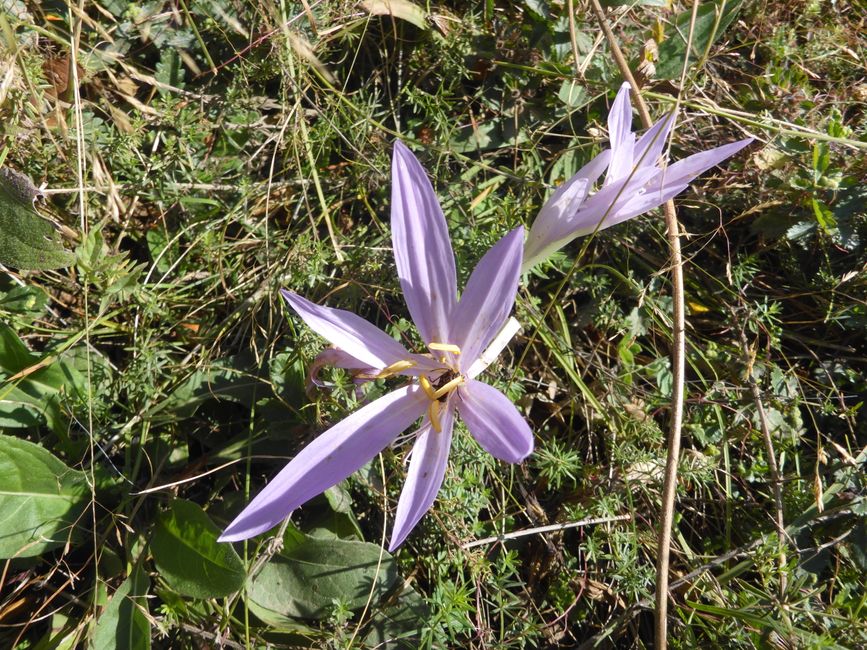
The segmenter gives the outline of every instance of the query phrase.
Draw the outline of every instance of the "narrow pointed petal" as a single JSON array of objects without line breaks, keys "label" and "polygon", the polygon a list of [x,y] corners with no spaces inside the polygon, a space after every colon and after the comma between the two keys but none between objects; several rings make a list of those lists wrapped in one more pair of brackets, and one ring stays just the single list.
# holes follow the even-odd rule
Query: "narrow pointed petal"
[{"label": "narrow pointed petal", "polygon": [[604,187],[586,201],[571,221],[568,228],[562,234],[563,245],[567,242],[579,236],[587,235],[597,230],[602,230],[614,224],[613,220],[622,206],[628,201],[630,197],[640,192],[644,192],[644,187],[660,173],[656,167],[642,167],[632,171],[624,178],[616,181],[612,184]]},{"label": "narrow pointed petal", "polygon": [[482,382],[471,380],[459,389],[458,411],[476,441],[489,453],[496,458],[512,463],[519,463],[532,452],[534,447],[533,435],[526,421],[511,401],[500,391]]},{"label": "narrow pointed petal", "polygon": [[460,365],[464,370],[468,369],[497,333],[505,322],[513,308],[520,274],[523,244],[523,227],[518,227],[506,235],[485,254],[474,269],[458,304],[452,324],[452,341],[461,348]]},{"label": "narrow pointed petal", "polygon": [[624,192],[626,200],[618,203],[617,209],[611,217],[606,219],[605,227],[620,223],[651,210],[684,191],[695,178],[708,169],[718,164],[752,142],[752,138],[743,140],[692,155],[661,170],[658,175],[637,191]]},{"label": "narrow pointed petal", "polygon": [[606,185],[618,179],[628,175],[633,165],[633,153],[635,138],[631,128],[632,118],[632,112],[630,100],[630,86],[629,82],[624,82],[617,94],[608,116],[609,137],[612,154],[605,181]]},{"label": "narrow pointed petal", "polygon": [[248,539],[269,529],[284,519],[295,509],[316,495],[349,476],[369,461],[421,415],[427,407],[428,399],[418,387],[413,385],[396,390],[353,413],[323,433],[298,453],[228,526],[219,539],[226,542]]},{"label": "narrow pointed petal", "polygon": [[384,368],[400,360],[412,360],[426,368],[433,365],[429,359],[409,352],[399,343],[375,326],[357,315],[348,311],[317,305],[290,291],[283,289],[282,294],[288,303],[305,322],[313,330],[351,357],[360,361],[359,367]]},{"label": "narrow pointed petal", "polygon": [[409,311],[425,343],[436,342],[449,343],[448,326],[457,301],[457,288],[454,256],[444,216],[427,174],[415,157],[403,143],[395,141],[392,168],[392,196],[391,219],[393,248],[400,281]]},{"label": "narrow pointed petal", "polygon": [[733,155],[751,143],[755,138],[748,138],[691,155],[670,165],[664,170],[660,179],[663,185],[673,186],[691,182],[699,175]]},{"label": "narrow pointed petal", "polygon": [[642,188],[637,192],[626,202],[618,207],[617,211],[607,218],[605,224],[605,228],[617,225],[651,210],[661,205],[683,191],[688,187],[687,183],[676,185],[665,185],[661,187],[657,186],[651,189]]},{"label": "narrow pointed petal", "polygon": [[669,113],[658,121],[649,129],[643,134],[636,144],[634,150],[635,163],[642,167],[658,165],[674,120],[674,113]]},{"label": "narrow pointed petal", "polygon": [[419,429],[418,436],[412,451],[408,475],[398,503],[392,535],[388,551],[392,552],[402,543],[424,514],[430,509],[436,498],[445,474],[452,436],[454,417],[453,399],[449,399],[440,417],[441,431],[436,432],[427,419]]},{"label": "narrow pointed petal", "polygon": [[577,214],[589,191],[602,173],[610,161],[611,150],[604,150],[583,167],[571,179],[559,186],[539,212],[530,229],[527,242],[524,249],[522,273],[543,260],[563,245],[559,241],[571,229],[571,219]]},{"label": "narrow pointed petal", "polygon": [[632,112],[630,94],[631,87],[629,82],[623,82],[617,94],[609,112],[608,118],[609,138],[611,142],[612,148],[615,148],[632,133],[631,125],[632,123]]}]

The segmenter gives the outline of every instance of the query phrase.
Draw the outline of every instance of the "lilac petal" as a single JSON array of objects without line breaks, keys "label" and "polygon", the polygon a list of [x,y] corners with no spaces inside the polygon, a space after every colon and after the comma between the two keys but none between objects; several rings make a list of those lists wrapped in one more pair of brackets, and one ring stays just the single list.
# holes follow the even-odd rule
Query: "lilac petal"
[{"label": "lilac petal", "polygon": [[630,86],[629,82],[623,82],[610,109],[608,117],[609,138],[613,149],[617,147],[625,140],[629,140],[628,136],[632,135],[632,114],[630,94]]},{"label": "lilac petal", "polygon": [[697,153],[676,162],[664,169],[660,179],[663,187],[689,183],[702,173],[738,152],[752,142],[754,138],[750,137],[739,141]]},{"label": "lilac petal", "polygon": [[435,431],[427,418],[418,431],[418,436],[412,451],[408,475],[398,503],[390,545],[388,551],[392,552],[399,546],[434,502],[443,480],[446,469],[451,442],[454,420],[454,409],[453,400],[449,399],[440,417],[441,432]]},{"label": "lilac petal", "polygon": [[605,180],[606,185],[629,174],[633,165],[633,152],[635,141],[635,137],[631,130],[632,114],[630,99],[630,86],[629,82],[624,82],[617,94],[608,116],[609,137],[612,153],[611,160]]},{"label": "lilac petal", "polygon": [[501,328],[511,312],[515,299],[520,273],[523,243],[523,227],[518,227],[506,235],[485,254],[473,271],[457,306],[452,325],[452,342],[462,349],[458,362],[464,370],[468,369]]},{"label": "lilac petal", "polygon": [[619,205],[616,212],[610,219],[606,219],[606,227],[617,224],[644,213],[664,203],[686,189],[695,177],[734,154],[751,142],[752,138],[743,140],[692,155],[665,168],[643,188],[639,191],[630,191],[626,201]]},{"label": "lilac petal", "polygon": [[353,413],[320,435],[297,454],[229,525],[218,540],[226,542],[237,541],[250,538],[269,529],[284,519],[295,509],[324,490],[349,476],[370,460],[425,411],[428,401],[423,391],[413,384],[396,390]]},{"label": "lilac petal", "polygon": [[624,203],[632,196],[644,191],[643,188],[660,173],[656,167],[642,167],[635,170],[630,170],[630,175],[623,179],[619,179],[612,184],[604,187],[586,201],[582,207],[570,222],[560,237],[564,244],[579,236],[588,235],[598,230],[602,230],[614,224],[613,220]]},{"label": "lilac petal", "polygon": [[616,225],[647,212],[661,205],[683,191],[688,187],[687,183],[676,185],[666,185],[650,190],[643,188],[632,196],[626,203],[619,207],[616,213],[606,220],[605,228]]},{"label": "lilac petal", "polygon": [[541,209],[530,229],[527,242],[524,248],[522,273],[542,261],[567,242],[559,242],[564,232],[568,234],[572,218],[577,214],[589,191],[610,161],[611,150],[604,150],[578,171],[575,175],[556,190]]},{"label": "lilac petal", "polygon": [[658,165],[670,131],[674,123],[674,112],[668,114],[656,122],[636,143],[634,151],[635,163],[640,166],[656,166]]},{"label": "lilac petal", "polygon": [[459,413],[476,441],[489,453],[496,458],[512,463],[519,463],[532,452],[534,447],[533,435],[527,423],[510,400],[498,390],[482,382],[468,379],[468,383],[458,389],[460,400],[458,404]]},{"label": "lilac petal", "polygon": [[411,360],[417,362],[417,367],[434,368],[433,362],[426,357],[409,353],[404,347],[381,330],[356,314],[343,310],[317,305],[288,290],[282,290],[282,294],[289,304],[312,329],[350,356],[362,362],[358,365],[374,368],[384,368],[398,361]]},{"label": "lilac petal", "polygon": [[400,281],[409,311],[425,343],[435,342],[449,343],[449,324],[457,301],[457,288],[454,256],[444,216],[428,177],[417,159],[403,143],[395,141],[392,168],[392,197],[391,220],[393,248]]}]

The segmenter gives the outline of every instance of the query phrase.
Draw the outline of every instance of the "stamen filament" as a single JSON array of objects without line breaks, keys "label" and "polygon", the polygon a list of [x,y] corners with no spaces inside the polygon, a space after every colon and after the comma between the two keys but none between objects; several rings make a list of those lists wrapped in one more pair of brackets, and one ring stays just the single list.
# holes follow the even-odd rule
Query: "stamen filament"
[{"label": "stamen filament", "polygon": [[377,373],[375,378],[386,378],[411,368],[417,365],[417,361],[405,360],[401,360],[391,364]]},{"label": "stamen filament", "polygon": [[429,349],[439,351],[450,352],[456,355],[460,355],[461,353],[460,347],[454,344],[436,342],[432,342],[428,344]]},{"label": "stamen filament", "polygon": [[432,399],[437,400],[450,392],[457,387],[465,383],[463,376],[458,376],[453,379],[438,389],[433,395]]},{"label": "stamen filament", "polygon": [[432,426],[437,433],[442,433],[442,428],[439,415],[439,410],[440,403],[433,399],[428,406],[428,416]]},{"label": "stamen filament", "polygon": [[421,375],[418,377],[420,386],[430,400],[435,401],[437,397],[432,385],[426,376]]}]

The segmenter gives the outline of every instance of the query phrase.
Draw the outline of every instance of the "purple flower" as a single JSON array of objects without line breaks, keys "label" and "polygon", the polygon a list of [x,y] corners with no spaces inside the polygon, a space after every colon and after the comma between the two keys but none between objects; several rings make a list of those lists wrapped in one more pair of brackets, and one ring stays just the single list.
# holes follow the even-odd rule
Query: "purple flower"
[{"label": "purple flower", "polygon": [[[660,205],[681,192],[699,175],[737,152],[754,140],[749,138],[695,154],[668,166],[664,164],[663,151],[673,120],[673,113],[663,117],[637,140],[631,129],[632,115],[628,81],[621,86],[608,117],[610,149],[603,151],[557,189],[539,212],[530,230],[524,252],[523,273],[575,238],[618,224]],[[588,199],[588,194],[607,166],[608,171],[601,188]]]},{"label": "purple flower", "polygon": [[443,213],[425,171],[407,147],[396,141],[392,166],[392,240],[398,275],[410,313],[430,353],[414,355],[383,331],[351,312],[319,306],[290,291],[282,291],[287,302],[309,326],[341,351],[335,358],[343,367],[364,369],[368,377],[407,376],[410,382],[349,415],[302,449],[228,526],[219,540],[229,542],[250,538],[274,526],[306,501],[355,472],[379,453],[418,418],[423,417],[411,455],[407,479],[398,504],[389,550],[398,547],[434,501],[444,477],[456,413],[460,414],[471,434],[484,449],[497,458],[514,464],[523,460],[533,449],[532,431],[513,404],[500,391],[475,379],[490,361],[486,348],[497,338],[491,349],[512,337],[496,337],[508,318],[515,300],[522,258],[523,228],[514,229],[486,253],[476,267],[458,300],[454,257]]}]

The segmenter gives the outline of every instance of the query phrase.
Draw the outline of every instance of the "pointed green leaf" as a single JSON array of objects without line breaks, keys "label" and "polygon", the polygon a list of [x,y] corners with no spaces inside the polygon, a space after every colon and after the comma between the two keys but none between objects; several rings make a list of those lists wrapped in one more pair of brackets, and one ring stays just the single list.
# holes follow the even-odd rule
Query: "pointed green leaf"
[{"label": "pointed green leaf", "polygon": [[150,650],[151,627],[147,612],[147,602],[146,595],[150,584],[146,573],[138,566],[113,594],[105,609],[97,620],[91,644],[91,650]]},{"label": "pointed green leaf", "polygon": [[28,368],[37,368],[12,381],[0,381],[0,424],[0,428],[17,428],[38,426],[43,421],[59,435],[64,436],[69,423],[69,417],[61,408],[64,395],[72,395],[79,391],[83,383],[81,375],[72,365],[59,358],[42,367],[37,367],[42,358],[30,352],[11,327],[0,323],[0,380],[4,380]]},{"label": "pointed green leaf", "polygon": [[175,500],[170,503],[169,508],[158,516],[151,543],[151,548],[157,568],[170,587],[182,595],[203,599],[226,596],[241,589],[246,575],[244,564],[231,545],[217,542],[220,530],[197,504],[183,500]]}]

